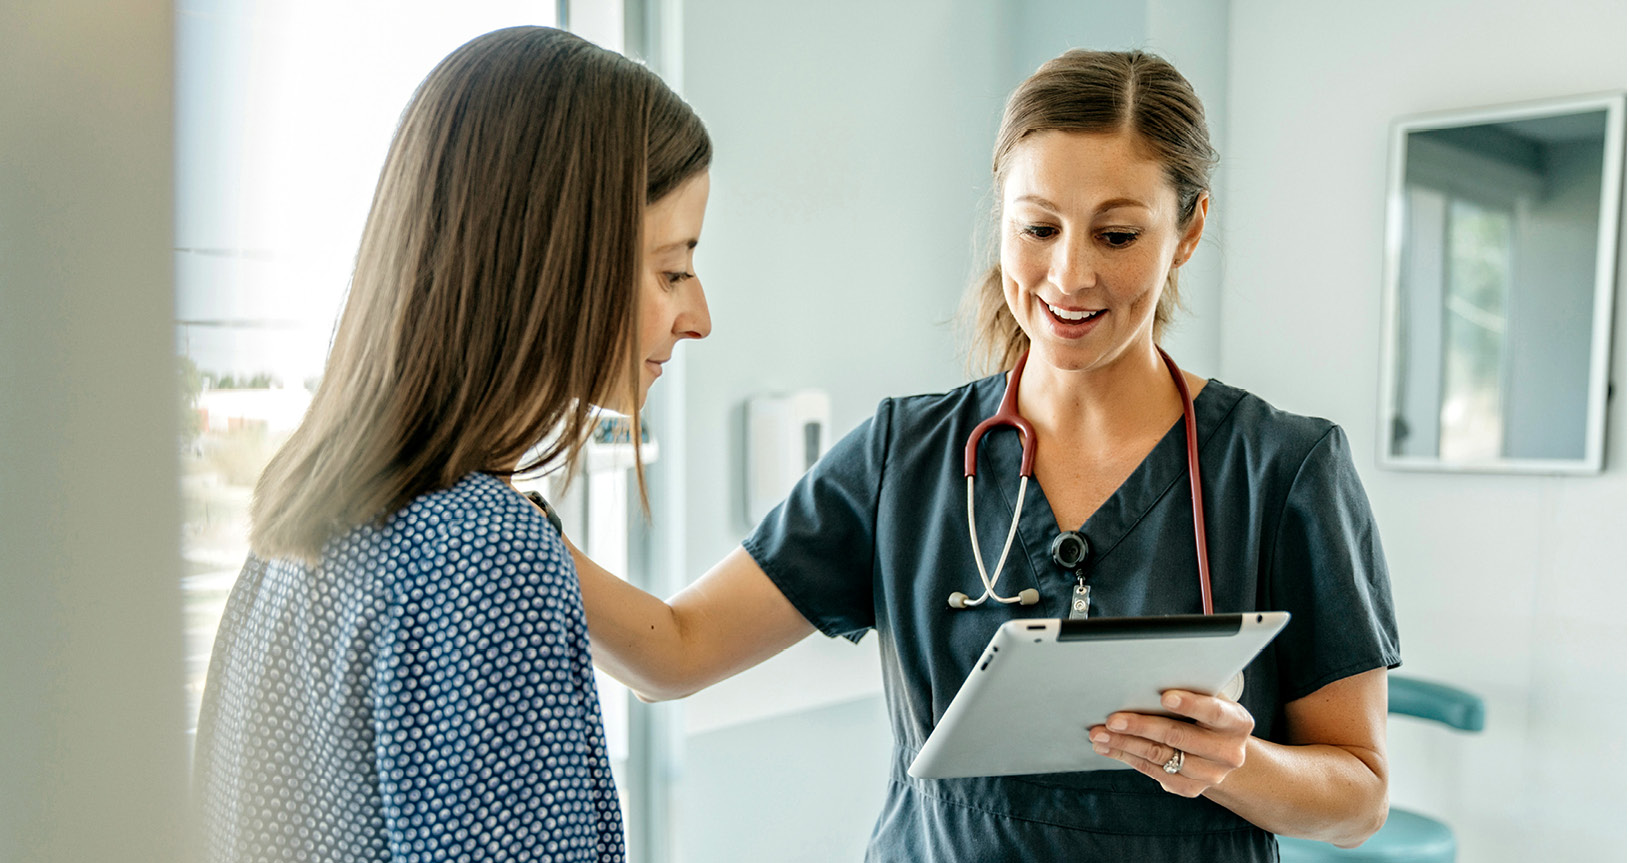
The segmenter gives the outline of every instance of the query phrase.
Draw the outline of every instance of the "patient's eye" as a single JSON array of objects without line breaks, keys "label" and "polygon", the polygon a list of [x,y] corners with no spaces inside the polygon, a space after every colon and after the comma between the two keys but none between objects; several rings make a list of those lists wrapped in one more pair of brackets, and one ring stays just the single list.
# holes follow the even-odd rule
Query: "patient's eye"
[{"label": "patient's eye", "polygon": [[1137,233],[1130,231],[1106,231],[1100,234],[1106,244],[1113,248],[1121,248],[1131,245],[1137,238]]},{"label": "patient's eye", "polygon": [[1033,237],[1037,239],[1050,239],[1057,235],[1058,229],[1052,226],[1042,225],[1025,225],[1021,227],[1021,232],[1027,236]]}]

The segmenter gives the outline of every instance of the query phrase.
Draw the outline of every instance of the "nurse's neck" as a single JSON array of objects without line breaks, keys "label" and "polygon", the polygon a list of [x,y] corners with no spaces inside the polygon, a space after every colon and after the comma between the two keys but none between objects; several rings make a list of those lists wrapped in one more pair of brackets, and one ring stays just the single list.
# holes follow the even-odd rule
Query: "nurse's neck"
[{"label": "nurse's neck", "polygon": [[1182,402],[1167,369],[1151,344],[1131,348],[1106,363],[1083,369],[1058,368],[1040,352],[1032,352],[1020,382],[1019,411],[1036,429],[1040,437],[1066,443],[1073,441],[1096,448],[1110,442],[1165,432],[1182,414]]}]

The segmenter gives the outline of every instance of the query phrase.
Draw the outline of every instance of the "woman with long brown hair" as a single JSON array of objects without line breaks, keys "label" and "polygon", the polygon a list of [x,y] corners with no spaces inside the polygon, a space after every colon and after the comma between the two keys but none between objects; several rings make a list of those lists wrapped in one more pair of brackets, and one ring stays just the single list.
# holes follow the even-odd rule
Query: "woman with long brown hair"
[{"label": "woman with long brown hair", "polygon": [[252,506],[251,554],[233,589],[217,637],[199,723],[196,768],[207,860],[358,859],[623,860],[621,817],[604,739],[577,576],[553,516],[507,483],[516,472],[573,468],[600,406],[635,414],[678,340],[705,337],[711,322],[692,263],[708,194],[709,139],[697,115],[647,68],[560,30],[521,26],[486,34],[455,50],[430,73],[405,109],[382,170],[324,375],[304,422],[263,472]]},{"label": "woman with long brown hair", "polygon": [[[883,400],[875,416],[838,443],[738,549],[697,582],[664,603],[578,559],[597,663],[649,698],[678,698],[768,658],[813,632],[856,638],[875,629],[897,753],[868,861],[1276,861],[1275,832],[1354,846],[1378,828],[1386,813],[1386,669],[1399,661],[1387,572],[1372,514],[1338,425],[1285,413],[1241,389],[1181,372],[1157,346],[1176,306],[1176,275],[1199,247],[1208,213],[1212,152],[1199,99],[1175,68],[1148,53],[1070,51],[1041,67],[1009,99],[994,153],[1000,260],[972,292],[976,341],[998,372],[946,393]],[[1247,668],[1237,697],[1164,692],[1165,715],[1078,716],[1078,735],[1055,744],[1117,760],[1130,769],[928,780],[906,771],[999,626],[1014,619],[1163,615],[1197,612],[1212,605],[1217,612],[1290,611],[1288,628]],[[978,449],[978,534],[970,544],[964,444],[1010,391],[1035,440],[1033,481],[1020,482],[1020,436],[1006,430],[986,436]],[[1209,540],[1209,588],[1198,586],[1196,522],[1185,436],[1193,432]],[[992,560],[1007,536],[1013,554],[977,597],[975,542]],[[1066,558],[1048,550],[1065,537],[1074,548]]]}]

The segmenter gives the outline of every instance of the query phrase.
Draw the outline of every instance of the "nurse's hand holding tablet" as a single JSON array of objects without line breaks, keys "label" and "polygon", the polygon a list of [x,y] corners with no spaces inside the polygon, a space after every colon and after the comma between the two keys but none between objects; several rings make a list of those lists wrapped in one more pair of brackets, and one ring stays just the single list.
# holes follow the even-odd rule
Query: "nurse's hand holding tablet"
[{"label": "nurse's hand holding tablet", "polygon": [[[1210,205],[1211,148],[1201,105],[1186,80],[1162,59],[1143,53],[1070,51],[1040,68],[1009,99],[994,152],[1000,258],[969,295],[975,350],[999,372],[949,392],[884,400],[872,418],[838,443],[735,552],[665,603],[577,558],[596,663],[649,699],[682,697],[769,658],[815,631],[855,639],[877,630],[896,750],[885,804],[867,855],[874,860],[979,861],[1068,859],[1266,861],[1277,859],[1276,833],[1356,846],[1379,827],[1386,815],[1386,670],[1400,661],[1386,569],[1374,520],[1338,425],[1287,413],[1232,385],[1184,373],[1157,345],[1177,306],[1176,274],[1198,250]],[[1080,764],[1134,769],[1041,768],[1030,774],[912,775],[910,767],[968,679],[1008,620],[1072,631],[1118,618],[1283,611],[1289,622],[1246,667],[1236,698],[1171,688],[1155,708],[1067,718],[1062,731],[1029,745],[1080,748]],[[1024,724],[1010,719],[1059,709],[1060,693],[1081,688],[1067,671],[1052,682],[1017,689],[982,737],[995,741]],[[975,430],[998,413],[1012,429]],[[1112,666],[1089,669],[1095,680],[1115,679]]]},{"label": "nurse's hand holding tablet", "polygon": [[1249,712],[1239,704],[1219,698],[1171,689],[1162,695],[1161,705],[1173,713],[1194,721],[1190,724],[1159,716],[1131,713],[1113,713],[1105,725],[1093,726],[1090,733],[1094,751],[1123,762],[1156,780],[1166,791],[1192,798],[1219,784],[1246,762],[1247,744],[1255,723]]}]

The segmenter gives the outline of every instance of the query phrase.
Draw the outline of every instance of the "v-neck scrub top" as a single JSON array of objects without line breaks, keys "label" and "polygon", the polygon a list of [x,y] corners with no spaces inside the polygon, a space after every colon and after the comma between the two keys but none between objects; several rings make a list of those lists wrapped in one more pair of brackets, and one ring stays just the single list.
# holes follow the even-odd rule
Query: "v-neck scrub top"
[{"label": "v-neck scrub top", "polygon": [[[791,603],[824,634],[857,640],[873,628],[879,635],[885,693],[896,745],[886,802],[871,839],[867,860],[952,861],[1153,860],[1276,861],[1276,840],[1215,802],[1167,794],[1153,779],[1131,770],[963,779],[917,779],[905,772],[996,629],[1010,618],[1066,618],[1076,576],[1051,561],[1050,542],[1061,532],[1039,482],[1029,483],[1016,538],[996,590],[1007,596],[1035,587],[1042,599],[1032,607],[994,603],[959,611],[947,607],[951,592],[982,593],[968,538],[963,450],[971,430],[998,409],[1006,378],[997,374],[943,394],[884,400],[873,416],[833,447],[743,544]],[[1254,715],[1259,738],[1284,743],[1283,706],[1339,679],[1401,662],[1389,584],[1377,528],[1340,428],[1328,421],[1288,414],[1241,390],[1212,379],[1194,398],[1215,611],[1291,611],[1288,627],[1247,669],[1241,703]],[[1090,545],[1086,571],[1092,618],[1201,612],[1183,422],[1179,419],[1117,491],[1079,529]],[[1017,433],[1000,428],[985,437],[979,451],[975,504],[984,558],[995,561],[1008,530],[1019,485],[1020,442]]]}]

